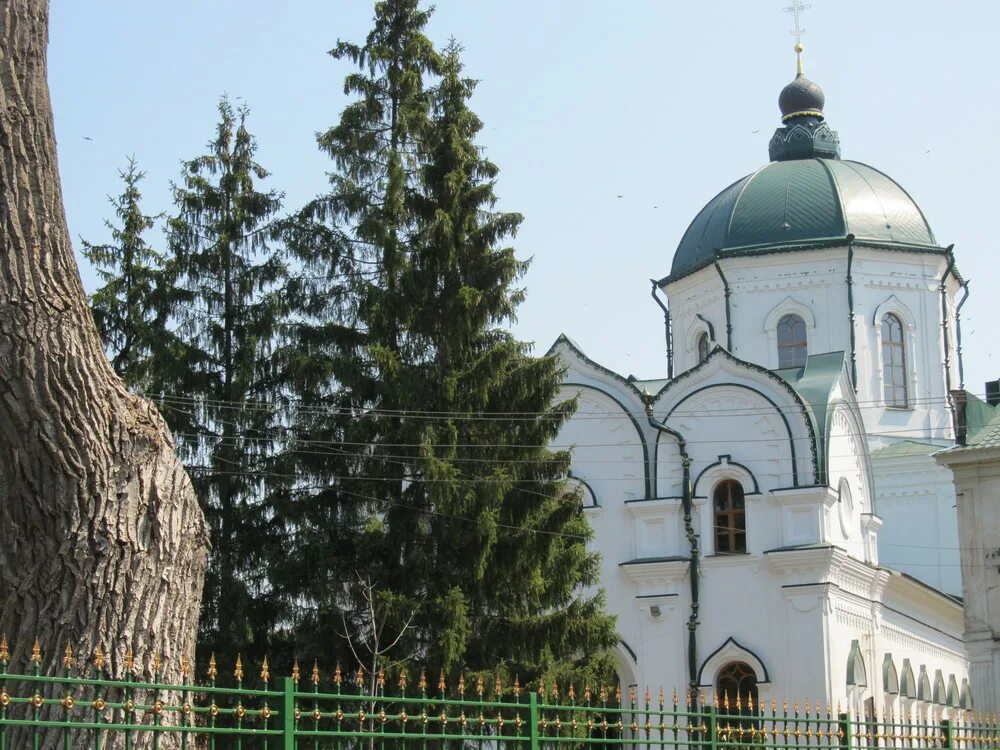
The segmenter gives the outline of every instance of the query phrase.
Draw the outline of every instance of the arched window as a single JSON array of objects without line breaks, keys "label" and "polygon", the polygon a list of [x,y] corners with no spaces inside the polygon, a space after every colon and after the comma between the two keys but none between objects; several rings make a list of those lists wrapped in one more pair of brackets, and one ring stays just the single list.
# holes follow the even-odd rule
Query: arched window
[{"label": "arched window", "polygon": [[725,480],[715,487],[713,494],[715,540],[715,550],[716,554],[731,553],[746,553],[746,526],[744,490],[741,484],[734,480]]},{"label": "arched window", "polygon": [[804,321],[800,316],[793,314],[783,315],[777,324],[778,368],[802,367],[806,364],[807,352],[806,326]]},{"label": "arched window", "polygon": [[906,407],[908,401],[907,392],[905,356],[905,345],[903,337],[903,327],[899,318],[895,314],[889,313],[883,316],[881,326],[883,383],[885,404],[889,406]]},{"label": "arched window", "polygon": [[743,662],[731,662],[722,668],[719,673],[716,684],[716,693],[721,703],[728,699],[731,713],[737,713],[735,709],[738,701],[741,713],[748,713],[751,708],[759,706],[758,688],[756,674],[750,666]]},{"label": "arched window", "polygon": [[698,359],[699,364],[707,360],[710,352],[710,344],[708,332],[702,332],[698,337],[697,341]]}]

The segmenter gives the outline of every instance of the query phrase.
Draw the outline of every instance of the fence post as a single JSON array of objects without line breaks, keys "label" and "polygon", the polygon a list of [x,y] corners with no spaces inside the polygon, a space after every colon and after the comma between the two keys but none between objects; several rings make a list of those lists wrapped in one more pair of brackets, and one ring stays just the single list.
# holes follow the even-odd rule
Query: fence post
[{"label": "fence post", "polygon": [[281,717],[283,730],[282,735],[283,744],[282,745],[283,750],[295,750],[296,746],[295,731],[296,726],[295,711],[295,684],[292,677],[287,676],[283,678],[283,700]]},{"label": "fence post", "polygon": [[707,727],[710,750],[718,750],[718,716],[716,707],[713,705],[708,708],[708,720]]},{"label": "fence post", "polygon": [[537,696],[534,691],[529,691],[529,728],[530,750],[539,750],[540,745],[539,736],[539,714]]},{"label": "fence post", "polygon": [[850,750],[852,742],[850,717],[848,713],[840,713],[838,717],[838,721],[840,737],[840,747],[843,750]]},{"label": "fence post", "polygon": [[942,748],[949,750],[953,750],[953,733],[952,722],[946,719],[941,721],[940,726],[942,737]]}]

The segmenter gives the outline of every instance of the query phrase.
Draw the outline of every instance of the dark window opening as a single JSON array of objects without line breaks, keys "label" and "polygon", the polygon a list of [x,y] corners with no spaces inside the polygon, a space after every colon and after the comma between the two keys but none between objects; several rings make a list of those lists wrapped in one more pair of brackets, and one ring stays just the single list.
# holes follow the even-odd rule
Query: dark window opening
[{"label": "dark window opening", "polygon": [[734,480],[725,480],[716,486],[713,495],[715,542],[715,550],[717,554],[730,553],[747,553],[746,534],[746,522],[744,490],[741,484]]},{"label": "dark window opening", "polygon": [[716,689],[720,704],[724,711],[727,701],[729,708],[727,712],[731,715],[751,715],[758,709],[759,701],[757,679],[754,670],[744,662],[733,662],[724,666],[718,675]]},{"label": "dark window opening", "polygon": [[699,364],[707,360],[710,352],[710,343],[708,333],[702,332],[699,336],[697,341],[698,359]]},{"label": "dark window opening", "polygon": [[803,367],[806,363],[807,355],[807,347],[806,326],[804,320],[798,315],[791,314],[783,316],[779,321],[777,328],[777,337],[779,368]]}]

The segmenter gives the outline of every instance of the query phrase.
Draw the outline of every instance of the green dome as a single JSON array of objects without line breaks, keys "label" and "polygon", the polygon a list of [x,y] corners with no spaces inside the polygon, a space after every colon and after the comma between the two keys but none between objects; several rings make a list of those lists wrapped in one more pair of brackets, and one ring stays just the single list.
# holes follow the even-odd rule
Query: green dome
[{"label": "green dome", "polygon": [[904,189],[882,172],[859,162],[825,158],[794,158],[771,163],[722,191],[701,210],[685,233],[675,253],[670,276],[677,278],[708,264],[721,254],[731,255],[746,251],[821,243],[854,235],[857,240],[904,246],[936,246],[935,238],[921,210]]}]

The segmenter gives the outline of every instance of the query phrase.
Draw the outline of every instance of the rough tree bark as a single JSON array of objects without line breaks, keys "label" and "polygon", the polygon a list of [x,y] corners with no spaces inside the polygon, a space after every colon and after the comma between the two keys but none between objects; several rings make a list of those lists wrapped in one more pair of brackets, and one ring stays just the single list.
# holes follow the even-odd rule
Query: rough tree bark
[{"label": "rough tree bark", "polygon": [[24,669],[36,634],[43,645],[43,671],[58,672],[64,647],[69,642],[79,658],[89,656],[99,644],[111,655],[112,671],[118,676],[127,649],[147,675],[154,652],[163,655],[167,680],[180,679],[180,656],[193,654],[208,543],[207,528],[191,484],[175,454],[166,424],[151,404],[129,393],[106,359],[87,304],[68,235],[57,168],[53,119],[47,82],[48,0],[0,0],[0,381],[0,631],[6,631],[13,647],[12,670]]}]

